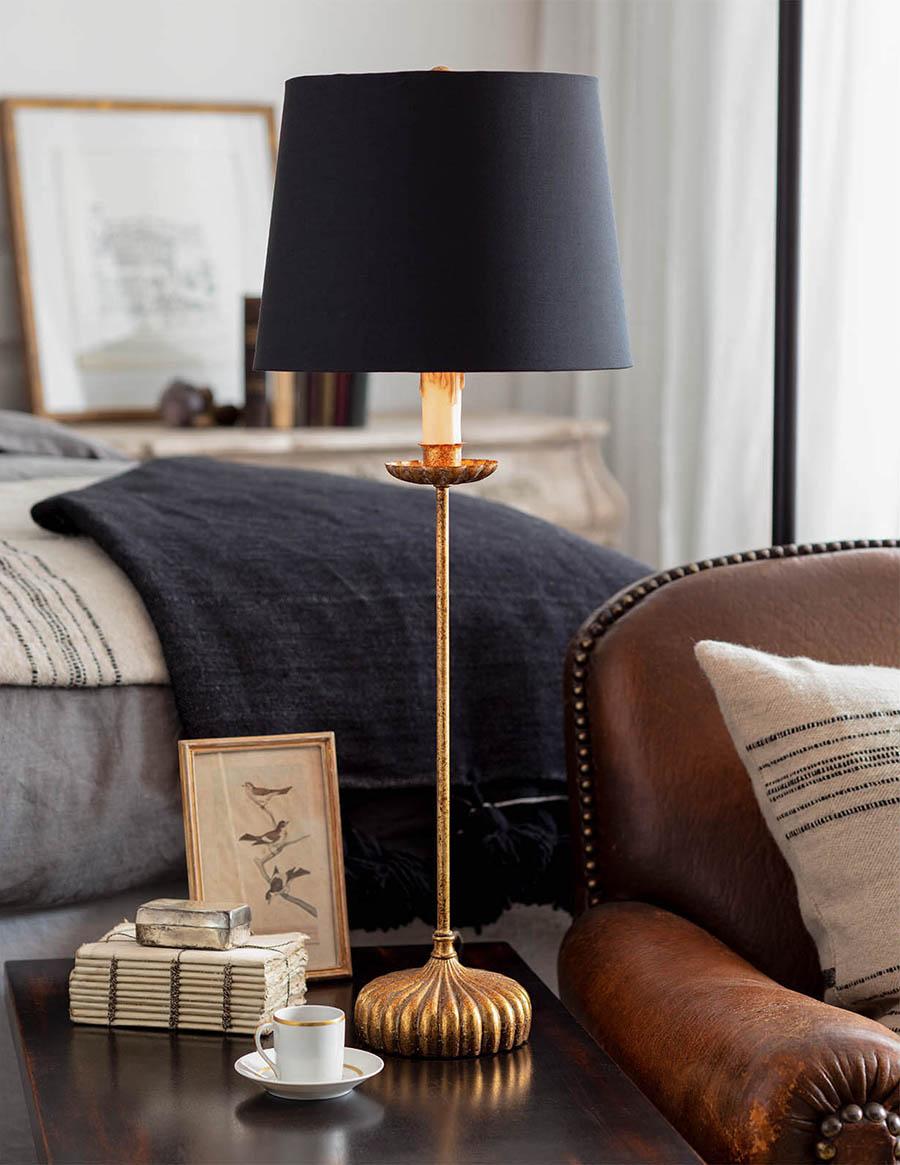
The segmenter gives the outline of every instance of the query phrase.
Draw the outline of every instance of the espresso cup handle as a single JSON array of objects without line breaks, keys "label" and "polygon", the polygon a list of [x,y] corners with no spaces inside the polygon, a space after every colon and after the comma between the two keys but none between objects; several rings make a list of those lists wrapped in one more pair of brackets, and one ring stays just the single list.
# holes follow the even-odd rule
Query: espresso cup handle
[{"label": "espresso cup handle", "polygon": [[262,1045],[262,1039],[265,1035],[272,1034],[275,1025],[270,1021],[261,1023],[257,1026],[254,1037],[257,1050],[264,1061],[271,1069],[275,1077],[278,1078],[278,1072],[275,1063],[270,1059]]}]

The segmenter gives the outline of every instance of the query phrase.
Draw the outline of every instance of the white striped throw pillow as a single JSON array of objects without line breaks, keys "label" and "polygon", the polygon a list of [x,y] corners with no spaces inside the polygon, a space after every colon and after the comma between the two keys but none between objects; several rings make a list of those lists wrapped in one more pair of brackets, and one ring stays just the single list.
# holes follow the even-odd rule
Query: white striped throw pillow
[{"label": "white striped throw pillow", "polygon": [[873,666],[839,666],[802,658],[784,658],[732,644],[704,640],[695,646],[696,657],[712,685],[734,743],[750,777],[762,814],[794,875],[803,919],[817,946],[829,1002],[870,1016],[900,1035],[900,670]]}]

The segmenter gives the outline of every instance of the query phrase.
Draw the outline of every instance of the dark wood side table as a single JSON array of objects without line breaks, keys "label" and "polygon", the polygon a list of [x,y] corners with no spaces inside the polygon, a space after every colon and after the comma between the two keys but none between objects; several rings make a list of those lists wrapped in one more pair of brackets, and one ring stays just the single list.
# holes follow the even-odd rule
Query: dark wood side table
[{"label": "dark wood side table", "polygon": [[[11,1015],[39,1156],[49,1162],[216,1163],[367,1165],[462,1165],[510,1162],[552,1165],[565,1162],[616,1165],[698,1162],[696,1154],[506,944],[467,944],[465,961],[517,977],[532,995],[535,1020],[530,1044],[509,1054],[466,1061],[416,1061],[388,1058],[383,1073],[347,1097],[332,1101],[295,1103],[272,1099],[233,1072],[233,1060],[253,1047],[249,1037],[81,1027],[69,1023],[67,1005],[68,959],[7,962]],[[308,1000],[340,1006],[351,1016],[355,990],[376,975],[425,961],[425,947],[354,948],[355,982],[313,985]]]}]

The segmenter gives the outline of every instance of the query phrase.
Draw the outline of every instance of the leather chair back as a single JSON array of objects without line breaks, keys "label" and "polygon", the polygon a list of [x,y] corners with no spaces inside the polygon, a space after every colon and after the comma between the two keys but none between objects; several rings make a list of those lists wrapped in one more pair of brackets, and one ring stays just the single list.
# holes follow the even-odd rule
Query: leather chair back
[{"label": "leather chair back", "polygon": [[702,926],[775,980],[808,994],[822,995],[815,947],[801,920],[793,878],[766,827],[709,685],[693,655],[694,643],[707,638],[736,643],[787,656],[801,655],[829,662],[900,666],[900,553],[897,541],[776,548],[695,564],[645,579],[617,595],[587,621],[570,649],[566,674],[567,738],[580,907],[606,900],[639,900],[664,907]]}]

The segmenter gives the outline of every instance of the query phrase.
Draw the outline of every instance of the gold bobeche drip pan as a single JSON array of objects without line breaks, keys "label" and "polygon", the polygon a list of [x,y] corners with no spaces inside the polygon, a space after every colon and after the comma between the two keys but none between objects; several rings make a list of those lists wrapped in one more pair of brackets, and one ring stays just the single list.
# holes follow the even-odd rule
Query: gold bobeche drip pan
[{"label": "gold bobeche drip pan", "polygon": [[497,469],[498,461],[489,459],[464,459],[457,465],[429,465],[419,460],[401,461],[385,463],[388,473],[400,480],[416,484],[430,485],[436,488],[444,488],[474,482],[488,477]]}]

